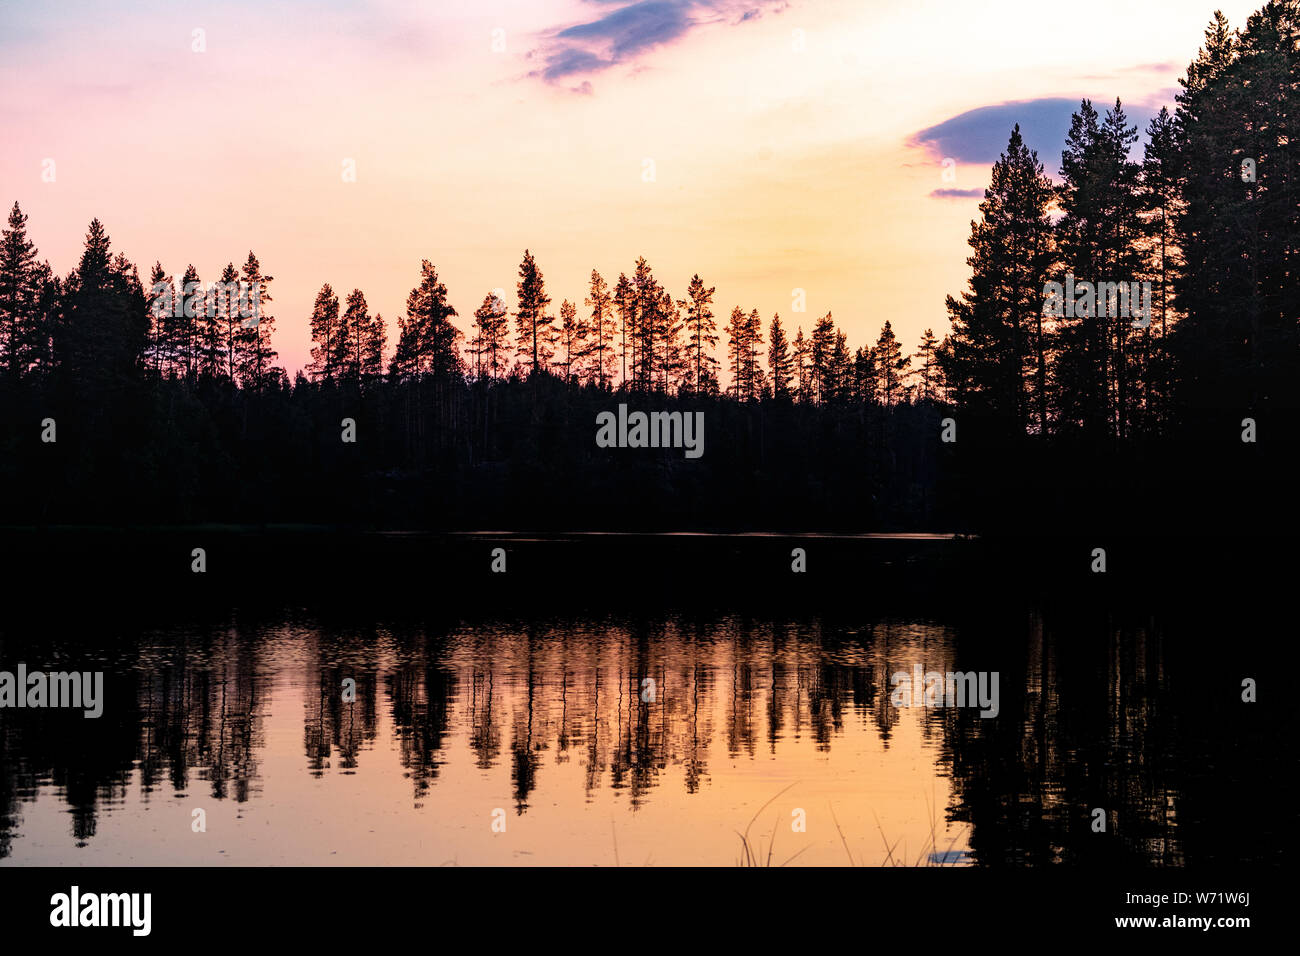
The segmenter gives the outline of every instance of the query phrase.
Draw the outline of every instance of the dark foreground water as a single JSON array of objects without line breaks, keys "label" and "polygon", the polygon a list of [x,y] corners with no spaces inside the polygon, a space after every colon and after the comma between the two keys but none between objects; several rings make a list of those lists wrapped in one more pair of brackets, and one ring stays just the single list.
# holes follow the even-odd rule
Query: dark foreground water
[{"label": "dark foreground water", "polygon": [[[462,614],[338,617],[298,606],[39,626],[11,623],[0,632],[0,670],[104,670],[104,712],[98,720],[51,709],[0,709],[0,864],[731,864],[752,859],[775,865],[1141,863],[1276,861],[1295,824],[1291,798],[1280,783],[1293,762],[1270,707],[1242,702],[1242,680],[1263,677],[1271,636],[1198,614],[1109,608],[1088,600],[1044,605],[994,600],[957,611],[844,609],[749,615],[727,610]],[[918,672],[981,674],[993,698],[956,707],[899,697]]]}]

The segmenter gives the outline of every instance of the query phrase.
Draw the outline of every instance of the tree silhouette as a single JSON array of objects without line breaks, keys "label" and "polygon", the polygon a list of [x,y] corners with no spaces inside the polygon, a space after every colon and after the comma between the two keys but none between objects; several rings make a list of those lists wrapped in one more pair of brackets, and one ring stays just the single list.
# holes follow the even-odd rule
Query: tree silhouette
[{"label": "tree silhouette", "polygon": [[[953,331],[939,359],[955,403],[995,415],[1023,432],[1033,413],[1039,432],[1046,431],[1048,418],[1048,372],[1051,329],[1044,326],[1043,291],[1053,257],[1053,238],[1048,209],[1054,193],[1035,154],[1025,146],[1017,124],[1011,133],[1006,150],[992,168],[991,183],[980,206],[981,220],[972,224],[969,289],[959,300],[949,296],[947,307]],[[1075,127],[1092,122],[1091,106],[1085,106],[1082,118],[1076,114]]]},{"label": "tree silhouette", "polygon": [[475,328],[474,347],[481,360],[482,374],[498,380],[503,374],[506,367],[507,331],[508,311],[505,303],[493,293],[489,293],[475,312]]},{"label": "tree silhouette", "polygon": [[779,315],[774,315],[769,331],[768,342],[768,365],[774,397],[783,400],[790,400],[790,382],[793,376],[793,367],[784,331],[780,323]]},{"label": "tree silhouette", "polygon": [[526,357],[530,376],[545,368],[553,353],[554,332],[553,327],[554,317],[546,314],[546,308],[551,301],[545,290],[543,277],[530,252],[526,250],[519,269],[519,281],[517,285],[518,309],[516,316],[516,339],[518,355]]},{"label": "tree silhouette", "polygon": [[339,299],[327,282],[317,294],[310,320],[310,328],[314,346],[312,350],[312,362],[307,371],[317,380],[334,380],[336,373],[336,361],[339,351]]},{"label": "tree silhouette", "polygon": [[613,312],[613,300],[606,282],[597,270],[593,269],[590,279],[589,292],[583,303],[592,310],[587,326],[589,337],[586,355],[589,362],[587,377],[603,390],[609,387],[616,367],[616,356],[613,345],[617,329]]}]

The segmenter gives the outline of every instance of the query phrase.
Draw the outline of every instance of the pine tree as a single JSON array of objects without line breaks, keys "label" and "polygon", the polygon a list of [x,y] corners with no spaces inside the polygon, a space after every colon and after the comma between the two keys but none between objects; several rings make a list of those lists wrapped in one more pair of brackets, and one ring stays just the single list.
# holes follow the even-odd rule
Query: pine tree
[{"label": "pine tree", "polygon": [[482,367],[482,373],[495,380],[503,377],[506,367],[508,309],[505,303],[493,293],[489,293],[475,312],[475,341]]},{"label": "pine tree", "polygon": [[404,383],[416,380],[418,375],[418,331],[414,323],[403,315],[399,315],[397,320],[398,337],[389,367],[389,377],[393,382]]},{"label": "pine tree", "polygon": [[149,343],[147,347],[147,365],[161,377],[165,377],[167,373],[169,344],[175,300],[172,276],[167,275],[160,262],[156,261],[151,271],[147,293],[147,306],[150,320]]},{"label": "pine tree", "polygon": [[761,317],[757,309],[753,309],[744,322],[744,341],[743,356],[745,389],[742,401],[756,401],[763,397],[767,389],[767,379],[760,360],[763,342]]},{"label": "pine tree", "polygon": [[377,313],[366,325],[362,341],[361,374],[363,383],[368,386],[382,378],[383,372],[383,360],[387,342],[387,330],[382,314]]},{"label": "pine tree", "polygon": [[917,361],[915,373],[919,381],[919,395],[922,400],[933,400],[937,398],[939,372],[937,357],[938,341],[931,329],[927,328],[922,333],[918,350],[913,356]]},{"label": "pine tree", "polygon": [[554,317],[546,314],[546,309],[551,301],[544,288],[544,279],[530,251],[526,249],[524,257],[519,269],[519,281],[517,285],[518,309],[516,316],[516,339],[518,355],[526,358],[530,376],[546,367],[553,353],[554,331],[553,327]]},{"label": "pine tree", "polygon": [[853,370],[852,357],[847,345],[847,335],[841,330],[837,330],[829,361],[829,376],[828,399],[837,402],[847,401],[851,395],[853,380]]},{"label": "pine tree", "polygon": [[218,297],[216,321],[222,340],[222,351],[225,365],[224,376],[226,380],[233,383],[237,381],[240,339],[240,331],[242,327],[241,304],[244,300],[244,296],[236,291],[240,286],[240,274],[232,262],[228,262],[220,277],[221,288],[225,290],[224,295]]},{"label": "pine tree", "polygon": [[256,255],[251,250],[242,269],[242,281],[247,285],[241,299],[242,312],[251,313],[243,316],[236,332],[236,369],[241,385],[257,390],[271,388],[277,384],[278,373],[274,371],[273,363],[279,354],[270,346],[275,320],[266,307],[272,300],[269,290],[273,277],[264,275]]},{"label": "pine tree", "polygon": [[684,304],[676,301],[668,291],[662,290],[658,314],[660,319],[659,350],[661,357],[659,363],[659,386],[662,393],[680,392],[687,387],[692,373],[681,345],[681,336],[685,327],[681,312]]},{"label": "pine tree", "polygon": [[694,393],[708,393],[707,383],[711,381],[716,385],[716,373],[717,359],[711,352],[718,344],[717,324],[711,308],[715,287],[706,287],[697,272],[688,283],[687,298],[681,303],[687,311],[686,326],[688,334],[688,389]]},{"label": "pine tree", "polygon": [[657,345],[661,337],[663,318],[661,312],[663,291],[644,257],[638,257],[632,280],[635,305],[634,319],[632,327],[633,351],[633,390],[647,392],[655,386],[658,354]]},{"label": "pine tree", "polygon": [[587,378],[603,390],[609,387],[615,371],[617,359],[613,344],[617,330],[613,307],[613,300],[606,282],[597,270],[593,269],[590,279],[589,292],[583,303],[592,310],[588,324],[589,336],[586,357],[588,361]]},{"label": "pine tree", "polygon": [[560,306],[560,344],[564,353],[563,365],[564,371],[564,380],[566,384],[574,384],[580,379],[581,359],[585,353],[589,331],[585,323],[578,319],[576,305],[565,298]]},{"label": "pine tree", "polygon": [[[1110,258],[1107,281],[1132,283],[1147,276],[1147,262],[1142,246],[1146,230],[1142,220],[1141,165],[1128,157],[1138,138],[1137,126],[1130,126],[1119,98],[1113,108],[1108,111],[1102,127],[1103,136],[1111,154],[1108,196],[1110,232]],[[1130,301],[1129,314],[1107,319],[1108,339],[1113,352],[1114,410],[1112,429],[1121,438],[1126,437],[1135,423],[1140,424],[1144,416],[1142,404],[1146,371],[1143,359],[1149,352],[1149,326],[1138,328],[1142,321],[1137,315],[1141,299]]]},{"label": "pine tree", "polygon": [[[1261,410],[1271,405],[1290,409],[1300,402],[1300,330],[1296,322],[1300,301],[1295,274],[1300,232],[1300,165],[1296,159],[1300,86],[1300,5],[1291,0],[1275,0],[1251,15],[1238,35],[1218,13],[1206,32],[1206,42],[1188,69],[1175,120],[1181,156],[1178,165],[1185,204],[1176,219],[1176,234],[1183,261],[1174,281],[1182,315],[1168,342],[1176,371],[1175,395],[1183,417],[1213,415],[1239,420],[1244,409]],[[1244,183],[1240,168],[1244,157],[1255,161],[1256,181]]]},{"label": "pine tree", "polygon": [[1148,271],[1153,283],[1153,327],[1143,330],[1147,344],[1148,386],[1147,404],[1153,419],[1162,420],[1168,413],[1171,372],[1168,350],[1168,331],[1176,320],[1175,281],[1180,272],[1180,255],[1175,234],[1177,219],[1184,209],[1178,170],[1177,126],[1167,108],[1162,108],[1149,124],[1142,168],[1142,189]]},{"label": "pine tree", "polygon": [[773,319],[769,330],[768,365],[774,397],[779,400],[790,400],[790,384],[793,374],[793,365],[786,336],[777,313]]},{"label": "pine tree", "polygon": [[827,398],[830,359],[835,339],[835,329],[831,313],[817,320],[812,334],[809,351],[809,359],[811,380],[810,385],[814,402],[819,403],[825,402]]},{"label": "pine tree", "polygon": [[613,300],[619,315],[620,335],[621,386],[626,387],[629,382],[628,372],[629,356],[629,346],[633,349],[631,360],[635,369],[635,325],[637,308],[635,291],[631,282],[625,274],[620,273],[614,291]]},{"label": "pine tree", "polygon": [[354,288],[346,300],[344,313],[339,322],[336,338],[336,351],[334,366],[340,379],[359,384],[362,377],[366,347],[372,321],[368,311],[368,304],[362,291]]},{"label": "pine tree", "polygon": [[199,355],[199,322],[206,306],[206,296],[195,265],[189,264],[181,278],[181,308],[173,318],[172,349],[178,377],[190,380],[194,378]]},{"label": "pine tree", "polygon": [[814,402],[815,398],[812,390],[811,361],[811,344],[806,340],[801,325],[797,330],[792,349],[792,359],[796,383],[797,397],[799,402],[806,404]]},{"label": "pine tree", "polygon": [[312,361],[308,368],[311,378],[317,381],[333,381],[336,376],[336,359],[339,352],[339,300],[329,284],[325,283],[317,294],[310,318],[310,330],[314,345],[311,351]]},{"label": "pine tree", "polygon": [[726,392],[739,401],[743,401],[748,392],[747,373],[748,348],[747,343],[749,326],[747,317],[739,306],[734,306],[731,312],[726,328],[729,370],[731,377],[731,383]]},{"label": "pine tree", "polygon": [[877,380],[875,358],[870,348],[864,346],[858,348],[855,353],[853,366],[854,386],[853,396],[854,400],[863,403],[875,403],[877,388]]},{"label": "pine tree", "polygon": [[215,283],[203,291],[203,306],[197,317],[197,353],[196,371],[202,377],[210,379],[220,378],[225,368],[225,328],[220,314],[221,298],[227,295],[226,287]]},{"label": "pine tree", "polygon": [[875,362],[877,373],[877,388],[882,404],[887,406],[894,404],[901,399],[903,378],[910,364],[910,359],[902,355],[901,348],[892,330],[890,321],[886,319],[874,349]]},{"label": "pine tree", "polygon": [[1137,135],[1118,100],[1102,121],[1088,100],[1073,117],[1062,161],[1062,180],[1057,196],[1063,214],[1056,227],[1057,243],[1065,272],[1094,285],[1094,301],[1090,307],[1085,293],[1074,305],[1075,316],[1060,319],[1060,351],[1057,364],[1058,397],[1064,422],[1096,435],[1125,435],[1133,412],[1133,383],[1141,375],[1129,348],[1133,318],[1114,314],[1121,302],[1102,290],[1102,283],[1132,283],[1144,274],[1140,244],[1142,229],[1137,164],[1127,157]]}]

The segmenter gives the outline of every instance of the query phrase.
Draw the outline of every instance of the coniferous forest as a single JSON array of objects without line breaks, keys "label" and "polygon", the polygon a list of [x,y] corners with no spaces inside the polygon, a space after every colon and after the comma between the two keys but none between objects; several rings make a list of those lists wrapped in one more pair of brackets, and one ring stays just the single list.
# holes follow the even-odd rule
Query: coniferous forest
[{"label": "coniferous forest", "polygon": [[[297,943],[383,940],[408,910],[537,944],[537,914],[584,902],[626,939],[637,871],[687,881],[673,928],[795,930],[869,911],[873,936],[944,924],[1010,944],[1153,927],[1219,935],[1266,928],[1296,820],[1289,688],[1300,418],[1300,0],[1232,0],[1226,15],[1177,0],[1111,4],[872,3],[783,0],[597,0],[494,4],[285,0],[279,3],[0,4],[0,601],[0,912],[7,938],[77,928],[90,941],[269,926]],[[684,868],[854,866],[799,885],[799,905],[735,915]],[[559,875],[561,866],[618,892],[618,906]],[[981,868],[957,885],[936,871]]]},{"label": "coniferous forest", "polygon": [[[875,341],[852,343],[831,316],[771,315],[715,300],[705,262],[684,288],[670,288],[642,257],[616,278],[592,271],[583,302],[552,301],[541,265],[525,250],[512,303],[489,291],[471,316],[456,313],[434,262],[420,263],[402,316],[372,315],[363,291],[321,286],[311,313],[312,364],[292,376],[277,362],[272,270],[252,250],[209,278],[180,263],[139,265],[112,244],[108,224],[91,221],[78,266],[57,276],[27,236],[27,218],[14,201],[0,251],[0,523],[11,525],[300,524],[390,529],[970,531],[1197,530],[1268,532],[1295,528],[1293,473],[1300,366],[1300,130],[1300,4],[1285,0],[1267,4],[1236,32],[1217,14],[1173,104],[1139,132],[1122,104],[1079,103],[1056,159],[1037,156],[1013,128],[970,231],[969,287],[946,298],[949,332],[904,345],[885,314]],[[692,460],[680,448],[604,449],[595,442],[597,416],[625,404],[631,409],[704,412],[704,454]],[[1149,322],[1044,308],[1045,288],[1072,276],[1150,284]],[[218,288],[247,287],[258,317],[250,323]]]}]

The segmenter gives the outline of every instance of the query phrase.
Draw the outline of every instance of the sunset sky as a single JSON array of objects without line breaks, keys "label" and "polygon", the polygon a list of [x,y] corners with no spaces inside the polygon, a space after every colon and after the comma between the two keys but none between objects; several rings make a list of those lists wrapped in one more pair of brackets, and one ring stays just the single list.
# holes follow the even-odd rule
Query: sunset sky
[{"label": "sunset sky", "polygon": [[[435,263],[466,330],[476,307],[494,286],[513,292],[524,247],[536,255],[557,313],[562,297],[581,303],[592,267],[612,282],[642,254],[677,298],[695,271],[714,287],[719,324],[736,304],[805,328],[829,309],[856,348],[890,318],[909,352],[923,327],[946,333],[944,296],[964,288],[969,227],[992,163],[1018,120],[1054,177],[1071,109],[1086,95],[1103,108],[1120,96],[1139,127],[1172,98],[1216,5],[1237,28],[1263,0],[1088,0],[1084,2],[929,0],[529,0],[450,2],[375,0],[191,3],[0,0],[0,201],[20,201],[41,256],[62,275],[75,266],[88,221],[97,215],[145,279],[155,258],[177,277],[193,261],[205,283],[253,249],[274,281],[275,345],[291,374],[309,359],[308,313],[319,285],[328,281],[341,298],[357,286],[394,329],[424,257]],[[793,288],[806,289],[807,313],[791,313]],[[943,180],[943,157],[956,159],[955,182]],[[54,159],[55,182],[42,182],[43,161]],[[347,159],[355,161],[356,183],[341,176]],[[207,49],[193,52],[197,28]]]}]

